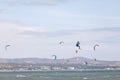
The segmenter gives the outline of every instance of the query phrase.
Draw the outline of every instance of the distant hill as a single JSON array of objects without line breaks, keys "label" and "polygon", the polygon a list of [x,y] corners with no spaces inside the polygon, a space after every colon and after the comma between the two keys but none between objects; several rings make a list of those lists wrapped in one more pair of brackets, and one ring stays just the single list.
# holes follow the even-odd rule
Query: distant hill
[{"label": "distant hill", "polygon": [[91,59],[83,57],[72,57],[74,58],[61,59],[53,60],[55,59],[41,58],[18,58],[12,59],[0,58],[0,63],[7,63],[12,64],[10,63],[14,64],[12,63],[17,64],[22,64],[24,63],[27,64],[25,63],[30,64],[85,64],[86,61],[88,64],[95,64],[104,65],[108,65],[115,66],[113,65],[118,66],[120,66],[120,61],[106,61]]}]

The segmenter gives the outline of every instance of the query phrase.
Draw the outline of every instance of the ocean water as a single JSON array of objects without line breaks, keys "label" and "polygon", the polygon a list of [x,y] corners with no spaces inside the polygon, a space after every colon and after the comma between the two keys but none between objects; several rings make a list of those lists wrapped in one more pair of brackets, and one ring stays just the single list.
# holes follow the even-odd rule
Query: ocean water
[{"label": "ocean water", "polygon": [[12,72],[13,71],[9,72],[0,72],[0,80],[120,80],[120,70],[105,70],[99,71],[101,70],[92,71],[92,70],[90,71],[16,71],[18,72],[14,71]]}]

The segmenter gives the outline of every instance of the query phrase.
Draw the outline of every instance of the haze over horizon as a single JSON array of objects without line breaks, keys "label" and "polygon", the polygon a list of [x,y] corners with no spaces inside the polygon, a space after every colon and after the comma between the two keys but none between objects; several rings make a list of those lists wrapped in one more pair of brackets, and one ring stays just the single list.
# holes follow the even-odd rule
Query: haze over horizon
[{"label": "haze over horizon", "polygon": [[[52,58],[52,55],[57,55],[58,59],[68,58],[75,57],[80,57],[95,58],[101,60],[119,60],[120,62],[120,50],[119,52],[120,44],[120,4],[119,6],[120,1],[116,0],[102,0],[98,1],[94,0],[0,0],[0,54],[0,58],[29,58],[33,57],[42,58]],[[82,49],[77,53],[75,53],[76,47],[75,45],[77,41],[80,41],[80,45]],[[95,52],[92,47],[96,44],[98,44],[101,46],[97,47],[96,48]],[[10,45],[7,49],[7,51],[5,51],[5,45]],[[59,42],[64,40],[64,44],[60,45]]]}]

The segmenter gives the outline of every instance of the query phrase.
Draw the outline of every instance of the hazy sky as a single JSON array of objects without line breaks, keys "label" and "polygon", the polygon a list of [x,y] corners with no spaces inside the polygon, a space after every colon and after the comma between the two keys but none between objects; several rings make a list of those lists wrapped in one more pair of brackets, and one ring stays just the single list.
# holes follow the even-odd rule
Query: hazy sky
[{"label": "hazy sky", "polygon": [[[0,58],[25,58],[29,57],[44,58],[52,58],[53,54],[58,56],[59,59],[74,57],[83,57],[94,58],[102,60],[119,60],[120,62],[120,50],[119,52],[120,46],[120,1],[118,0],[0,0],[0,54]],[[77,41],[80,41],[80,45],[82,49],[77,54],[75,53],[76,47],[75,45]],[[97,47],[96,46],[96,51],[93,50],[93,45],[98,44],[101,46]],[[12,46],[9,46],[7,51],[5,51],[5,45],[9,45],[8,44]],[[59,41],[64,41],[64,44],[60,45],[59,46]]]}]

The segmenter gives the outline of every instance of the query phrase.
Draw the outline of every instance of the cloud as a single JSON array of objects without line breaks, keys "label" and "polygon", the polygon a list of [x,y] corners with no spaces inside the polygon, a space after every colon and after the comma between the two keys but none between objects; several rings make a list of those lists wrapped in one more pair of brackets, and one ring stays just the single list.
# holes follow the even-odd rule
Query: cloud
[{"label": "cloud", "polygon": [[79,40],[83,42],[87,42],[90,41],[94,42],[109,43],[116,43],[120,42],[119,39],[120,41],[120,28],[118,27],[104,28],[100,28],[84,29],[70,29],[58,30],[50,29],[47,25],[46,27],[42,26],[33,26],[25,25],[17,23],[11,22],[0,22],[0,26],[3,26],[1,27],[0,28],[0,37],[6,39],[14,39],[18,37],[20,38],[25,37],[23,38],[28,37],[44,38],[53,38],[57,39],[62,38],[67,40],[68,41],[73,41],[68,39],[71,38],[74,40]]},{"label": "cloud", "polygon": [[16,6],[21,5],[30,6],[28,5],[36,6],[47,5],[48,6],[57,5],[59,3],[65,1],[63,0],[9,0],[11,1],[7,0],[2,2],[5,2],[3,3],[8,5],[11,6]]},{"label": "cloud", "polygon": [[65,30],[61,31],[46,31],[42,32],[36,31],[25,31],[20,34],[26,35],[30,35],[28,36],[32,35],[30,36],[36,36],[43,37],[41,36],[48,37],[58,37],[66,35],[70,35],[70,32],[66,32],[69,30]]},{"label": "cloud", "polygon": [[27,26],[23,27],[24,26],[18,28],[20,32],[18,33],[23,32],[42,32],[47,31],[47,28],[46,27],[36,26],[32,27],[34,26]]},{"label": "cloud", "polygon": [[22,38],[24,36],[40,38],[61,38],[69,40],[69,38],[73,38],[73,40],[80,40],[84,42],[90,41],[94,42],[95,40],[95,42],[110,43],[116,43],[120,42],[119,39],[120,41],[120,28],[118,27],[104,28],[100,28],[84,29],[70,29],[58,30],[50,29],[47,25],[46,27],[42,26],[33,26],[25,25],[17,23],[11,22],[0,22],[0,26],[3,26],[1,27],[0,28],[0,34],[1,32],[0,36],[1,38],[10,39],[15,39],[13,38],[21,36],[20,37]]},{"label": "cloud", "polygon": [[90,29],[78,30],[80,29],[76,30],[71,30],[67,29],[69,30],[64,30],[50,31],[48,31],[50,30],[41,32],[39,31],[25,31],[19,34],[23,35],[34,36],[43,38],[47,37],[48,38],[54,38],[65,37],[63,38],[68,37],[72,37],[73,39],[77,39],[82,41],[84,42],[91,41],[95,42],[93,41],[104,43],[116,43],[120,42],[119,39],[120,39],[119,35],[120,37],[120,29],[119,27],[116,27],[112,28],[98,28]]},{"label": "cloud", "polygon": [[[28,34],[29,36],[29,33],[35,35],[39,34],[37,35],[40,36],[44,34],[45,33],[47,37],[47,33],[48,34],[52,36],[52,34],[57,36],[57,35],[60,36],[65,35],[63,36],[68,35],[76,34],[85,33],[90,33],[99,32],[97,33],[102,32],[102,33],[105,32],[111,32],[109,33],[115,32],[119,32],[120,30],[120,28],[119,27],[115,27],[111,28],[100,28],[86,29],[69,29],[63,30],[59,30],[53,31],[55,30],[51,31],[50,30],[41,32],[37,31],[24,31],[23,34]],[[56,33],[57,34],[55,34],[55,33]]]},{"label": "cloud", "polygon": [[15,40],[20,38],[21,40],[23,36],[19,35],[19,33],[30,31],[32,31],[37,32],[35,31],[42,32],[47,31],[47,28],[45,27],[37,26],[33,26],[25,25],[20,23],[14,22],[7,22],[1,21],[0,24],[1,28],[0,26],[0,36],[1,40],[4,40],[2,41],[6,40],[10,41],[8,40]]}]

